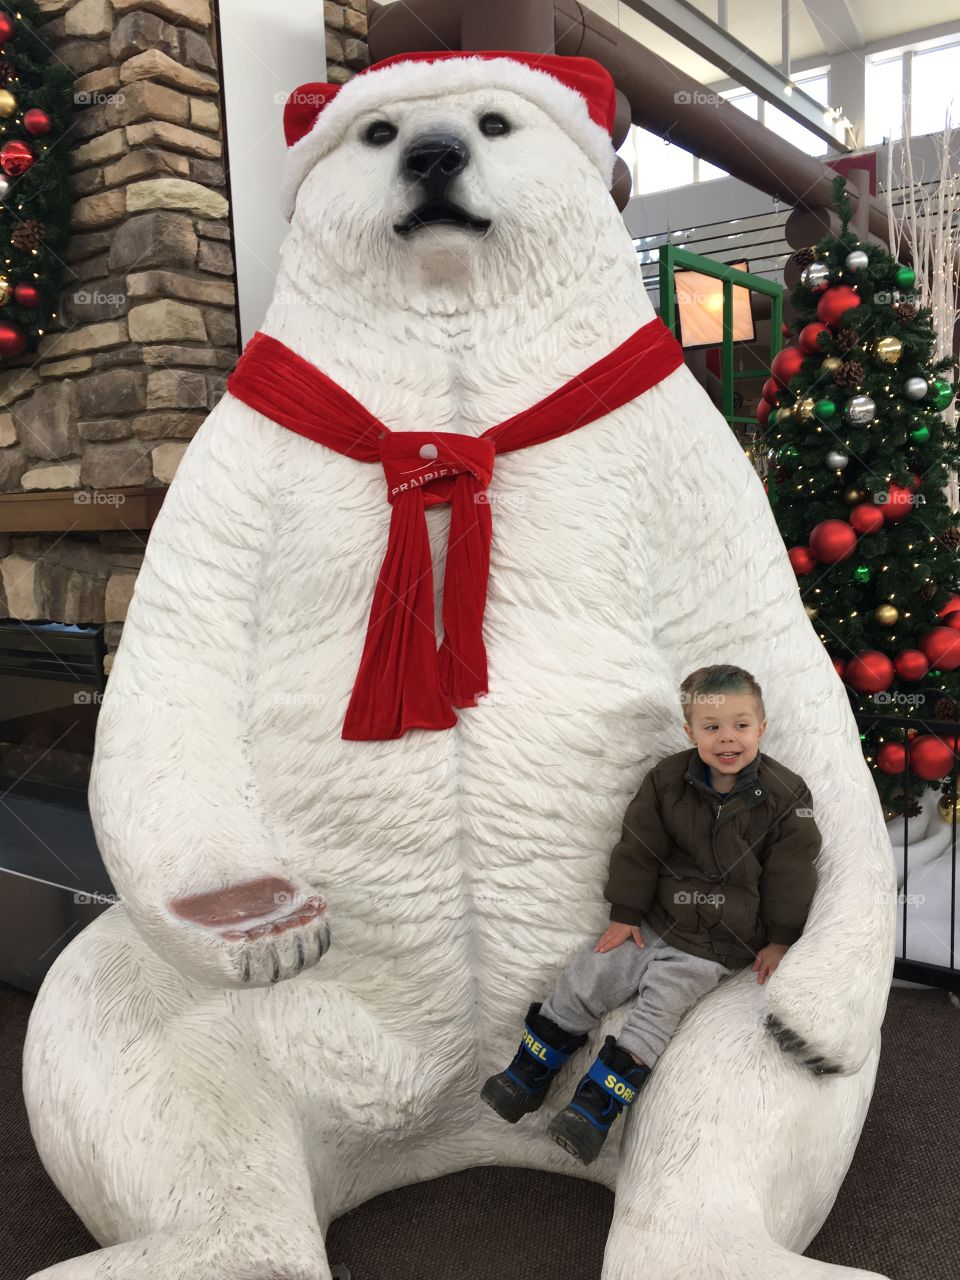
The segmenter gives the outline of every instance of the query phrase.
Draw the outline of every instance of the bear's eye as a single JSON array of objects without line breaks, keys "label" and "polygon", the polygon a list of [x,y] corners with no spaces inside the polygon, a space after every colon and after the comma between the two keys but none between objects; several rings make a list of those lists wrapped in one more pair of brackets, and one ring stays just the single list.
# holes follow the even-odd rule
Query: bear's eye
[{"label": "bear's eye", "polygon": [[479,128],[484,135],[490,137],[506,135],[511,132],[511,126],[503,116],[495,113],[488,113],[481,117],[479,124]]},{"label": "bear's eye", "polygon": [[363,139],[366,144],[373,146],[385,146],[397,137],[398,129],[388,121],[375,121],[364,132]]}]

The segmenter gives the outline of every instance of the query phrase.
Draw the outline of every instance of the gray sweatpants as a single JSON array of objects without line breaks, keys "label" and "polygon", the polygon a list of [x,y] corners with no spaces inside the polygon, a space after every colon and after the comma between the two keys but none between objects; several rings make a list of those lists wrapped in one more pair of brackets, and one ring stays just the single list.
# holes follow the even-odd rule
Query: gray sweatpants
[{"label": "gray sweatpants", "polygon": [[584,944],[558,978],[553,994],[542,1004],[541,1014],[568,1031],[579,1033],[592,1030],[605,1014],[635,995],[636,999],[616,1041],[649,1067],[653,1067],[673,1035],[684,1013],[732,970],[719,963],[694,956],[668,944],[644,922],[641,930],[646,946],[641,949],[631,937],[611,951],[601,953],[593,951],[599,937]]}]

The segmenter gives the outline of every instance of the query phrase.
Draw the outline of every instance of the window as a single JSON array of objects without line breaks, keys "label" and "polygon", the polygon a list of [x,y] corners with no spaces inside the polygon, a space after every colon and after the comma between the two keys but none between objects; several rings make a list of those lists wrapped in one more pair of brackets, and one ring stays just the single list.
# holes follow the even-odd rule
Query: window
[{"label": "window", "polygon": [[915,136],[941,132],[948,121],[955,126],[960,124],[960,44],[955,44],[913,53],[911,73],[910,133]]},{"label": "window", "polygon": [[[766,127],[773,130],[786,141],[811,156],[824,156],[830,148],[828,143],[779,109],[764,102],[763,117]],[[792,82],[815,101],[827,106],[829,90],[827,72],[818,72],[795,76]]]},{"label": "window", "polygon": [[676,145],[667,143],[657,135],[634,126],[620,151],[622,157],[632,170],[634,195],[648,194],[694,183],[694,156]]},{"label": "window", "polygon": [[869,146],[881,143],[886,138],[898,139],[902,138],[903,58],[899,53],[896,57],[882,61],[868,61],[865,66],[865,144]]}]

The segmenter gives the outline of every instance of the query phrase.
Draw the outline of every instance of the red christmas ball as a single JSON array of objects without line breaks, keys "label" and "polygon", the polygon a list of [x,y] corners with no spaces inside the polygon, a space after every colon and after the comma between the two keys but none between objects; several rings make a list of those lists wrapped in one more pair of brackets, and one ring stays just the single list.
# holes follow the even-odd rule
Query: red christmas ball
[{"label": "red christmas ball", "polygon": [[779,383],[772,377],[765,381],[761,393],[762,397],[773,405],[776,401],[777,396],[781,390]]},{"label": "red christmas ball", "polygon": [[894,660],[894,664],[897,674],[903,679],[913,681],[922,679],[930,669],[930,664],[922,651],[914,649],[908,649],[898,654]]},{"label": "red christmas ball", "polygon": [[846,669],[846,660],[839,658],[833,658],[832,661],[834,668],[838,676],[842,679],[844,678]]},{"label": "red christmas ball", "polygon": [[942,618],[950,613],[960,609],[960,598],[955,594],[951,593],[950,599],[938,611],[937,616]]},{"label": "red christmas ball", "polygon": [[860,306],[861,302],[860,296],[854,288],[844,285],[836,285],[826,290],[822,295],[818,303],[817,310],[818,319],[824,324],[833,326],[837,325],[845,312],[850,309]]},{"label": "red christmas ball", "polygon": [[862,652],[849,661],[845,675],[845,681],[860,693],[873,693],[886,690],[892,682],[895,672],[894,666],[890,659],[882,653],[868,650]]},{"label": "red christmas ball", "polygon": [[14,357],[22,353],[27,344],[27,335],[17,325],[7,322],[0,322],[0,356]]},{"label": "red christmas ball", "polygon": [[828,327],[823,323],[813,322],[806,325],[800,332],[798,340],[801,350],[808,355],[824,354],[818,343],[818,339],[821,334],[828,333]]},{"label": "red christmas ball", "polygon": [[920,640],[920,647],[931,665],[946,670],[953,670],[960,666],[960,632],[946,626],[938,626],[923,635]]},{"label": "red christmas ball", "polygon": [[869,534],[877,532],[884,525],[884,516],[880,508],[869,502],[865,502],[857,505],[850,511],[849,522],[856,532],[860,534]]},{"label": "red christmas ball", "polygon": [[26,308],[34,308],[39,306],[41,302],[41,293],[39,289],[36,285],[29,283],[22,283],[15,285],[13,293],[15,301]]},{"label": "red christmas ball", "polygon": [[799,373],[805,357],[799,347],[789,346],[779,352],[774,358],[771,364],[771,372],[773,376],[782,386],[786,387],[792,378]]},{"label": "red christmas ball", "polygon": [[890,482],[885,501],[877,504],[886,520],[895,522],[903,519],[912,512],[913,496],[910,490]]},{"label": "red christmas ball", "polygon": [[26,131],[32,136],[43,136],[50,133],[52,126],[52,120],[46,112],[39,108],[31,108],[24,113],[23,122]]},{"label": "red christmas ball", "polygon": [[773,407],[766,399],[761,399],[758,405],[756,416],[758,422],[763,426],[767,425],[770,413]]},{"label": "red christmas ball", "polygon": [[891,775],[902,773],[906,765],[907,753],[904,745],[896,743],[884,743],[878,750],[876,759],[879,769],[886,774]]},{"label": "red christmas ball", "polygon": [[16,30],[14,22],[6,15],[0,13],[0,45],[12,39]]},{"label": "red christmas ball", "polygon": [[788,550],[788,557],[795,573],[799,576],[810,572],[816,567],[817,561],[808,548],[803,546],[796,546]]},{"label": "red christmas ball", "polygon": [[809,537],[810,549],[817,560],[823,563],[835,563],[849,556],[855,550],[857,538],[855,531],[848,522],[829,518],[815,526]]},{"label": "red christmas ball", "polygon": [[960,630],[960,610],[953,610],[943,616],[943,623],[945,626]]},{"label": "red christmas ball", "polygon": [[8,176],[19,176],[28,170],[33,163],[34,157],[33,153],[28,145],[22,141],[14,140],[5,144],[0,151],[0,166]]},{"label": "red christmas ball", "polygon": [[949,744],[932,735],[924,734],[911,741],[909,759],[910,770],[924,780],[933,781],[938,780],[950,772],[953,764],[953,752]]}]

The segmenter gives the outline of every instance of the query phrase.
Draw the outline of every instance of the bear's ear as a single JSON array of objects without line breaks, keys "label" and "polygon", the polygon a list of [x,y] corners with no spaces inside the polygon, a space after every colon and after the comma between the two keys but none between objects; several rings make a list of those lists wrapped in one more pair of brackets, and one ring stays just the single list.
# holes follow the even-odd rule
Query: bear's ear
[{"label": "bear's ear", "polygon": [[302,84],[290,94],[285,102],[283,119],[286,142],[289,148],[309,133],[322,110],[331,103],[336,96],[341,85],[318,82]]}]

